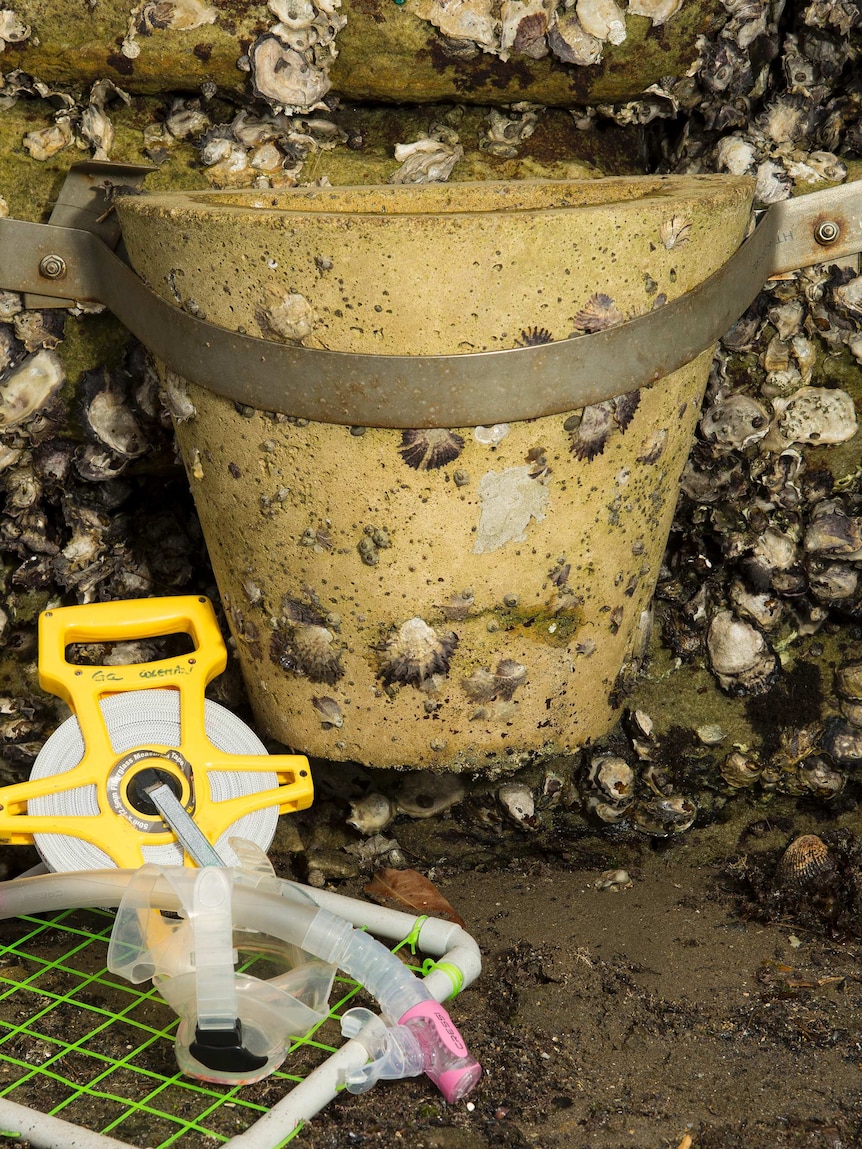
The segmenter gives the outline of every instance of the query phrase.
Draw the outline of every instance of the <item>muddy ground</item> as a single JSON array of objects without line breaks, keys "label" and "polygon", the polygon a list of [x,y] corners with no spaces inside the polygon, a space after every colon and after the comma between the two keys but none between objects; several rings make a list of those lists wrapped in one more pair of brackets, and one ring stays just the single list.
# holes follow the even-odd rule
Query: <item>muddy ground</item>
[{"label": "muddy ground", "polygon": [[[540,804],[535,826],[519,827],[501,812],[491,783],[474,782],[466,799],[433,819],[398,817],[385,833],[398,841],[404,864],[430,877],[477,938],[485,960],[481,978],[450,1006],[454,1018],[485,1072],[470,1099],[448,1108],[425,1078],[379,1085],[362,1097],[343,1094],[302,1131],[294,1144],[312,1149],[370,1146],[381,1149],[741,1149],[844,1149],[862,1144],[862,877],[859,787],[852,775],[840,797],[829,803],[752,790],[734,795],[723,789],[716,765],[732,744],[767,741],[804,701],[793,693],[802,682],[811,709],[827,708],[832,669],[857,639],[845,630],[813,652],[803,645],[769,704],[729,699],[716,691],[706,670],[676,666],[657,652],[633,703],[647,706],[656,723],[658,756],[678,755],[689,775],[697,762],[699,815],[691,830],[664,839],[590,821],[576,803]],[[318,796],[310,810],[282,820],[272,854],[279,873],[299,878],[322,866],[329,888],[361,897],[374,867],[346,848],[363,841],[346,821],[352,774],[316,764]],[[839,861],[830,884],[810,894],[780,888],[775,871],[784,848],[802,833],[818,833]],[[705,750],[691,734],[698,721],[722,726],[723,745]],[[31,848],[6,849],[1,859],[10,874],[35,858]],[[625,869],[630,880],[600,890],[603,873]],[[369,784],[397,790],[397,775],[372,776]],[[99,1128],[104,1117],[94,1108],[77,1118]],[[215,1140],[185,1138],[181,1146],[208,1149]],[[539,791],[542,770],[529,777]],[[149,1144],[144,1129],[135,1144]]]}]

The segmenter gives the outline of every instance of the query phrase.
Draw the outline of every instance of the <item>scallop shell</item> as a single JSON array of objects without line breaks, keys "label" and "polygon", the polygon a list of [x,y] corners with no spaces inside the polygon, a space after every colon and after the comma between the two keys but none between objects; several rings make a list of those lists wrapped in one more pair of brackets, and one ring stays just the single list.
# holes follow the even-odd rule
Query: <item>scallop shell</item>
[{"label": "scallop shell", "polygon": [[786,887],[806,890],[818,885],[831,875],[835,867],[835,862],[828,847],[819,836],[812,834],[805,834],[792,841],[785,850],[778,864],[775,877],[777,883]]}]

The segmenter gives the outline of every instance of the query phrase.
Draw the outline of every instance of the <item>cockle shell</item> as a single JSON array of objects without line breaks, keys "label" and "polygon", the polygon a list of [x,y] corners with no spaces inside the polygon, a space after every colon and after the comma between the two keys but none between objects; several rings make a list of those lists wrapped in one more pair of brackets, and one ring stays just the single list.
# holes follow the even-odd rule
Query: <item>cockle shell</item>
[{"label": "cockle shell", "polygon": [[793,840],[785,850],[778,864],[776,872],[776,882],[791,889],[807,891],[818,886],[831,875],[835,867],[834,860],[828,847],[819,836],[812,834],[805,834]]}]

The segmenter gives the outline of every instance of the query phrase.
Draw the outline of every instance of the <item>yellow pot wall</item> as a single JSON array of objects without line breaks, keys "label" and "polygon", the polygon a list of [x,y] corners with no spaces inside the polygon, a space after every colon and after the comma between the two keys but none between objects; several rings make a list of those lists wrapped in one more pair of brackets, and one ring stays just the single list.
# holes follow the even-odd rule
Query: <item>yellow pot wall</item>
[{"label": "yellow pot wall", "polygon": [[[488,429],[458,428],[450,435],[305,422],[237,406],[194,385],[189,388],[195,414],[176,426],[207,542],[258,721],[273,737],[313,755],[385,766],[504,772],[542,755],[570,750],[607,732],[622,698],[617,689],[649,605],[710,363],[710,352],[642,394],[632,417],[612,411],[601,451],[588,458],[571,412]],[[626,319],[689,290],[724,262],[740,242],[749,215],[750,182],[720,177],[652,178],[571,183],[480,184],[135,197],[119,204],[132,264],[167,298],[175,287],[213,322],[262,333],[264,305],[278,291],[304,294],[317,317],[306,344],[335,350],[409,354],[462,352],[513,346],[535,327],[564,339],[593,295],[604,292]],[[661,227],[673,218],[684,239],[667,248]]]}]

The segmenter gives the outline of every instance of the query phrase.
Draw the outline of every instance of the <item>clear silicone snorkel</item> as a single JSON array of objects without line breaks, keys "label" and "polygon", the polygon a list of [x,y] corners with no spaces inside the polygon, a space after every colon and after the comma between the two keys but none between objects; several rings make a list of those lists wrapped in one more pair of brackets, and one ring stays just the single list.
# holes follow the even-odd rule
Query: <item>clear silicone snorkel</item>
[{"label": "clear silicone snorkel", "polygon": [[[467,1095],[482,1073],[445,1010],[406,965],[383,944],[345,920],[321,908],[293,884],[275,878],[262,850],[234,840],[231,844],[253,869],[144,866],[136,871],[93,871],[86,877],[124,886],[108,955],[109,969],[137,983],[151,977],[159,992],[181,1018],[176,1040],[177,1062],[185,1073],[205,1080],[238,1084],[260,1080],[282,1064],[292,1036],[300,1036],[328,1015],[327,1001],[336,966],[365,987],[381,1005],[385,1021],[366,1011],[348,1011],[344,1020],[344,1034],[357,1037],[369,1051],[369,1063],[346,1076],[347,1089],[359,1093],[379,1079],[428,1074],[450,1104]],[[237,939],[247,950],[293,947],[294,968],[267,981],[235,970]],[[50,882],[73,884],[84,875],[51,875]],[[181,915],[178,919],[164,918],[164,909]]]}]

